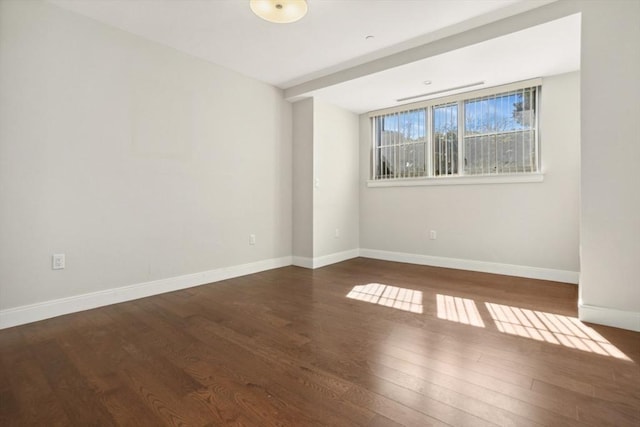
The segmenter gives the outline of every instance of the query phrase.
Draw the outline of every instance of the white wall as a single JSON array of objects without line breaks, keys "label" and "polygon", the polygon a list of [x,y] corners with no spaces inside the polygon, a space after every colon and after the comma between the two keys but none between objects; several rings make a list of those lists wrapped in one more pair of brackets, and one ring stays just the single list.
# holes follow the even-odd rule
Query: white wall
[{"label": "white wall", "polygon": [[293,163],[292,167],[293,173],[293,257],[313,258],[313,223],[314,217],[313,202],[314,122],[314,100],[310,98],[293,104]]},{"label": "white wall", "polygon": [[293,215],[293,264],[310,268],[314,268],[357,256],[359,247],[358,142],[358,115],[313,98],[309,98],[293,104],[293,192],[294,196]]},{"label": "white wall", "polygon": [[[0,310],[13,307],[208,270],[291,256],[291,177],[291,108],[278,89],[45,3],[33,1],[1,1],[0,6],[0,190]],[[67,269],[51,271],[51,253],[66,253]],[[257,234],[257,245],[248,246],[249,233]]]},{"label": "white wall", "polygon": [[581,233],[581,318],[600,323],[640,330],[640,139],[638,131],[638,121],[640,117],[640,49],[638,45],[640,38],[640,1],[591,1],[583,3],[582,64],[582,126]]},{"label": "white wall", "polygon": [[[357,115],[327,103],[314,99],[314,181],[317,185],[314,189],[314,220],[313,224],[314,236],[314,257],[320,257],[343,252],[357,250],[359,246],[359,184],[358,138],[359,132]],[[338,237],[335,236],[338,228]]]},{"label": "white wall", "polygon": [[[413,187],[367,188],[366,183],[370,175],[371,141],[369,119],[366,115],[361,115],[360,162],[361,166],[360,179],[360,247],[366,250],[384,251],[470,261],[478,261],[568,272],[579,272],[578,240],[579,226],[579,73],[544,78],[541,101],[541,144],[544,178],[543,183],[492,184]],[[437,230],[437,240],[428,240],[428,230]]]}]

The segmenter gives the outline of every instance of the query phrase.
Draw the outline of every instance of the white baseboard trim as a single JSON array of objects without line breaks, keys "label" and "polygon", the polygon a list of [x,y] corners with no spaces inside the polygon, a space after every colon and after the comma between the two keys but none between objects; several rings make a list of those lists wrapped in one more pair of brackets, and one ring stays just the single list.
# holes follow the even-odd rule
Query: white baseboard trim
[{"label": "white baseboard trim", "polygon": [[7,328],[72,313],[169,292],[188,288],[286,266],[292,265],[292,256],[270,259],[175,277],[147,282],[90,293],[33,304],[2,310],[0,310],[0,329]]},{"label": "white baseboard trim", "polygon": [[360,257],[407,263],[465,270],[521,277],[561,282],[574,284],[578,284],[579,276],[579,272],[552,269],[517,265],[471,260],[442,257],[369,249],[360,249]]},{"label": "white baseboard trim", "polygon": [[[272,269],[293,265],[311,269],[318,268],[361,256],[366,258],[475,271],[578,284],[579,272],[568,271],[450,258],[368,249],[354,249],[313,258],[293,256],[264,260],[240,265],[220,268],[203,272],[147,282],[12,308],[0,311],[0,329],[7,328],[76,312],[206,284]],[[583,320],[627,329],[638,330],[640,321],[638,313],[619,312],[613,318],[620,318],[620,322],[607,323],[612,316],[611,310],[589,306],[581,306],[580,317]]]},{"label": "white baseboard trim", "polygon": [[345,251],[313,258],[313,269],[318,268],[344,261],[350,259],[359,257],[359,249],[353,249]]},{"label": "white baseboard trim", "polygon": [[295,266],[303,267],[304,268],[313,269],[313,258],[296,256],[293,256],[292,260],[292,264]]},{"label": "white baseboard trim", "polygon": [[579,319],[582,321],[609,326],[640,332],[640,312],[635,312],[619,310],[610,308],[583,304],[579,303],[578,307],[579,313]]},{"label": "white baseboard trim", "polygon": [[354,249],[345,251],[322,256],[313,258],[293,256],[293,265],[311,269],[315,269],[347,260],[358,257],[360,252],[359,249]]}]

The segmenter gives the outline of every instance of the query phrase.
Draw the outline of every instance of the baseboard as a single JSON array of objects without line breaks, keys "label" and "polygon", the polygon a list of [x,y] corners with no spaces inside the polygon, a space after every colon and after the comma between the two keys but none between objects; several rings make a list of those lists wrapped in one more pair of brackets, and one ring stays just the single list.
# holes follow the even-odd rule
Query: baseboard
[{"label": "baseboard", "polygon": [[272,269],[292,265],[292,257],[287,256],[217,269],[175,277],[142,283],[59,299],[2,310],[0,310],[0,329],[7,328],[76,312],[127,301],[206,284]]},{"label": "baseboard", "polygon": [[349,250],[313,258],[293,256],[293,265],[311,269],[315,269],[340,262],[350,259],[355,258],[359,256],[359,250],[355,249]]},{"label": "baseboard", "polygon": [[[361,256],[367,258],[483,272],[578,284],[579,272],[568,271],[468,260],[367,249],[354,249],[314,258],[291,256],[266,260],[154,281],[43,302],[4,310],[0,310],[0,329],[7,328],[62,315],[192,287],[281,267],[293,265],[314,269]],[[588,306],[581,306],[581,317],[586,316],[583,320],[627,329],[638,330],[640,321],[637,313],[620,312],[612,318],[621,320],[608,324],[611,310]]]},{"label": "baseboard", "polygon": [[353,249],[345,251],[313,258],[313,269],[318,268],[333,264],[354,258],[357,258],[359,255],[359,249]]},{"label": "baseboard", "polygon": [[482,272],[505,275],[561,282],[574,284],[578,284],[579,276],[579,272],[533,267],[489,262],[414,254],[368,249],[360,249],[360,257],[415,264],[457,269]]},{"label": "baseboard", "polygon": [[313,258],[307,257],[293,256],[292,259],[292,264],[295,266],[303,267],[304,268],[313,269]]},{"label": "baseboard", "polygon": [[579,311],[579,319],[582,321],[609,326],[640,332],[640,312],[635,312],[619,310],[610,308],[583,304],[579,303],[578,307]]}]

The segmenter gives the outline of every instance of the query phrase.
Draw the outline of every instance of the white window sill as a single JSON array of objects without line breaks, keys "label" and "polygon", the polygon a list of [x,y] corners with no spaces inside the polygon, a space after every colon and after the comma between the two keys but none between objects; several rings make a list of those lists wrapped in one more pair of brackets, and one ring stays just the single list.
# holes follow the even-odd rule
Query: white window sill
[{"label": "white window sill", "polygon": [[367,181],[367,187],[395,187],[418,186],[451,185],[499,184],[521,183],[544,182],[544,175],[541,173],[534,173],[530,174],[505,175],[463,176],[429,177],[377,180],[371,180]]}]

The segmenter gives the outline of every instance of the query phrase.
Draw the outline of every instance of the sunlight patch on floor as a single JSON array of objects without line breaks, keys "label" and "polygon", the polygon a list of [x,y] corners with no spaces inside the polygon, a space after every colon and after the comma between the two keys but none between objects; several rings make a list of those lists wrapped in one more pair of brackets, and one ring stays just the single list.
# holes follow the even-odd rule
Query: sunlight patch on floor
[{"label": "sunlight patch on floor", "polygon": [[627,356],[593,329],[585,325],[578,318],[492,303],[484,303],[487,308],[497,327],[500,332],[555,344],[584,351],[626,360],[630,360]]},{"label": "sunlight patch on floor", "polygon": [[437,306],[437,317],[441,319],[478,327],[485,327],[485,325],[474,301],[470,299],[468,299],[446,295],[436,294]]},{"label": "sunlight patch on floor", "polygon": [[365,285],[354,286],[351,291],[347,294],[347,298],[358,300],[410,312],[421,314],[423,313],[423,293],[420,291],[388,285],[377,283],[370,283]]}]

